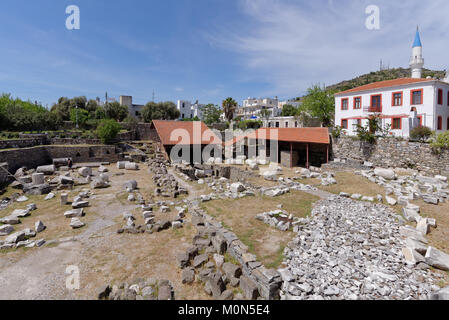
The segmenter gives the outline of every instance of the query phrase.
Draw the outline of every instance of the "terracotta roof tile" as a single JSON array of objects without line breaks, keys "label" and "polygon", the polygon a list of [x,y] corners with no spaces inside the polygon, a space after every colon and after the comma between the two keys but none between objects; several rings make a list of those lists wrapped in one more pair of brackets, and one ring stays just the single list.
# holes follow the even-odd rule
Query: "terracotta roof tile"
[{"label": "terracotta roof tile", "polygon": [[314,143],[323,144],[330,144],[329,133],[328,128],[261,128],[247,135],[243,135],[235,138],[225,143],[225,145],[231,145],[245,138],[254,139],[261,139],[274,140],[288,142]]},{"label": "terracotta roof tile", "polygon": [[384,88],[395,87],[410,84],[425,82],[434,81],[433,79],[428,79],[408,78],[398,78],[400,79],[389,80],[377,82],[375,82],[348,90],[337,93],[336,95],[342,95],[356,92],[365,91]]},{"label": "terracotta roof tile", "polygon": [[[200,144],[204,145],[211,144],[221,144],[222,142],[220,138],[208,127],[203,122],[197,121],[176,121],[154,120],[153,119],[152,124],[156,130],[160,138],[163,145],[175,145],[181,142],[183,138],[188,140],[188,144]],[[184,138],[183,134],[187,134]]]}]

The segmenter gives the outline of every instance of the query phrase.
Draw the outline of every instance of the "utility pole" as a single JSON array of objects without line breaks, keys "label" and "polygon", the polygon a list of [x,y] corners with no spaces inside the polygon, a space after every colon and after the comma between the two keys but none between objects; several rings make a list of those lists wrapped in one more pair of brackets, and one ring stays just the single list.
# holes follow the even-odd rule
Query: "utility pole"
[{"label": "utility pole", "polygon": [[155,92],[153,88],[152,99],[153,104],[155,101]]}]

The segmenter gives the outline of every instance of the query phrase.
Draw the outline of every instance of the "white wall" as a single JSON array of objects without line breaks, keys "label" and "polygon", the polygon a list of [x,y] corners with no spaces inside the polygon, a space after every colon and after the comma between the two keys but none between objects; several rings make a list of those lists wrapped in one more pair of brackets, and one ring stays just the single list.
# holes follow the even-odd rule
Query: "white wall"
[{"label": "white wall", "polygon": [[193,118],[192,113],[191,106],[192,108],[191,102],[187,101],[179,100],[177,102],[177,108],[180,112],[180,118],[182,119]]},{"label": "white wall", "polygon": [[[449,115],[448,97],[449,85],[438,81],[420,83],[391,88],[386,88],[361,92],[357,92],[344,95],[336,95],[335,100],[335,125],[341,125],[341,119],[348,119],[348,127],[347,134],[351,135],[355,135],[355,130],[353,130],[353,124],[357,122],[355,118],[361,119],[363,127],[368,124],[366,119],[370,114],[363,110],[370,105],[372,95],[382,94],[382,114],[385,118],[383,124],[391,124],[393,116],[397,116],[402,117],[402,130],[392,130],[392,133],[397,136],[408,136],[408,117],[412,107],[416,107],[418,116],[422,117],[422,125],[430,128],[436,131],[437,119],[438,116],[442,116],[443,127],[441,132],[448,130],[447,123],[447,119]],[[419,105],[411,105],[411,90],[423,89],[423,104]],[[392,106],[392,96],[394,92],[403,92],[403,102],[402,106]],[[437,106],[437,88],[443,89],[443,106]],[[362,108],[354,110],[354,97],[362,97]],[[348,98],[348,110],[341,110],[342,98]]]}]

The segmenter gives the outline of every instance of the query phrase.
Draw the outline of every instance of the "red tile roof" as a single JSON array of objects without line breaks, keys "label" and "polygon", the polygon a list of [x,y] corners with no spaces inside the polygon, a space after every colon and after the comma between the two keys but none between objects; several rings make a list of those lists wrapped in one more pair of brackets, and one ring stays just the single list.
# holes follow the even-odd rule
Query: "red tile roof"
[{"label": "red tile roof", "polygon": [[329,133],[328,128],[261,128],[247,135],[243,135],[235,138],[225,143],[225,145],[231,145],[245,138],[254,139],[260,139],[273,140],[287,142],[312,143],[323,144],[329,144],[330,142]]},{"label": "red tile roof", "polygon": [[175,121],[153,120],[152,125],[156,130],[163,145],[190,144],[202,145],[215,144],[221,144],[222,142],[218,136],[202,122],[198,121]]},{"label": "red tile roof", "polygon": [[384,88],[394,87],[411,84],[425,82],[434,81],[436,80],[430,79],[407,78],[398,78],[400,79],[389,80],[376,82],[361,86],[348,90],[337,93],[336,95],[341,95],[358,92]]}]

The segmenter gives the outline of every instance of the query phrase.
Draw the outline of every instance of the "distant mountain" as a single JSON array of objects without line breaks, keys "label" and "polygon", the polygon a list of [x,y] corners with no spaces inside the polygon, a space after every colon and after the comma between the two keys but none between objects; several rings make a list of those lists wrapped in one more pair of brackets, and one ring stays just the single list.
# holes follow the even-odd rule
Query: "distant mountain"
[{"label": "distant mountain", "polygon": [[[398,68],[394,69],[391,69],[374,72],[360,76],[351,80],[347,80],[330,86],[326,89],[334,90],[338,92],[347,90],[364,85],[375,82],[397,79],[398,78],[405,78],[410,77],[411,73],[410,68],[406,69],[402,68]],[[445,76],[445,71],[438,71],[426,69],[423,69],[423,78],[427,78],[428,76],[437,78],[438,79],[443,79]]]}]

